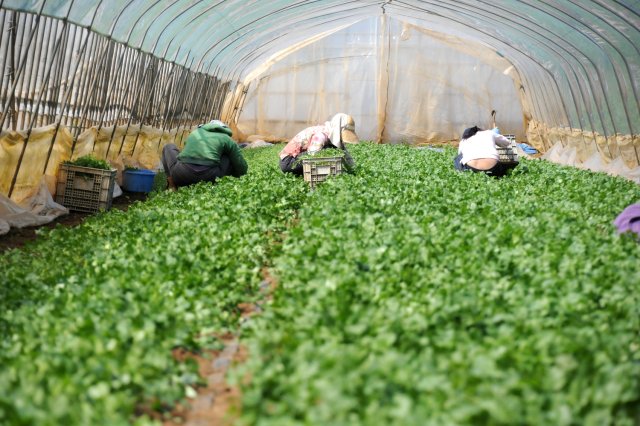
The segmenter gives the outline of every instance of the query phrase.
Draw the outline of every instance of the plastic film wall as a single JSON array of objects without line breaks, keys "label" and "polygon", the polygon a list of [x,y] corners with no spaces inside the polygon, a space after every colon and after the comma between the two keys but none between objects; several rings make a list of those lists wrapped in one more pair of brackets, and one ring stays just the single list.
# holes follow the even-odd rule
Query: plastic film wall
[{"label": "plastic film wall", "polygon": [[59,164],[63,161],[87,154],[110,160],[123,168],[125,158],[128,164],[156,168],[159,160],[159,150],[168,141],[180,144],[184,136],[197,124],[220,112],[227,85],[216,78],[158,58],[113,41],[78,26],[56,19],[2,9],[0,13],[0,25],[5,30],[0,45],[0,60],[5,70],[0,84],[2,132],[0,136],[0,191],[19,203],[37,192],[43,175],[52,193],[55,189],[55,180]]},{"label": "plastic film wall", "polygon": [[[3,69],[0,93],[2,128],[0,187],[4,194],[27,191],[29,185],[19,167],[30,162],[29,182],[41,176],[55,174],[54,154],[58,152],[58,134],[70,134],[72,157],[82,134],[103,134],[103,128],[122,128],[123,135],[138,131],[133,140],[145,140],[144,127],[167,142],[205,120],[218,116],[231,122],[239,139],[252,133],[286,140],[302,127],[323,121],[335,111],[347,111],[356,118],[359,134],[366,139],[394,142],[438,142],[456,139],[467,124],[490,125],[490,110],[497,110],[496,121],[503,133],[513,133],[547,154],[550,160],[624,174],[632,178],[640,163],[640,2],[636,0],[233,0],[0,0],[0,59]],[[112,130],[104,149],[91,150],[111,157],[113,146],[122,147]],[[50,125],[55,127],[49,143],[32,143],[36,134],[47,134]],[[35,144],[44,148],[46,155],[35,154]],[[127,156],[124,148],[117,154]]]},{"label": "plastic film wall", "polygon": [[513,68],[510,63],[482,45],[465,43],[455,37],[436,38],[421,28],[392,18],[380,17],[365,20],[329,35],[288,55],[252,81],[244,102],[239,127],[245,134],[254,134],[269,140],[292,136],[309,123],[322,122],[336,112],[346,112],[354,116],[358,134],[362,139],[387,142],[440,143],[458,139],[464,128],[475,124],[487,128],[493,125],[491,111],[496,111],[496,123],[503,133],[515,134],[521,139],[525,138],[521,101],[510,73]]},{"label": "plastic film wall", "polygon": [[[490,2],[410,2],[394,1],[385,3],[385,15],[390,17],[387,35],[383,26],[368,25],[370,33],[361,39],[373,41],[361,49],[360,65],[350,54],[332,56],[334,62],[342,60],[342,69],[351,68],[348,78],[378,71],[370,80],[375,83],[366,89],[366,110],[348,110],[361,92],[346,83],[350,94],[338,102],[319,95],[312,100],[316,105],[311,109],[299,103],[302,97],[296,96],[297,111],[287,111],[288,117],[309,110],[308,122],[322,121],[325,111],[347,110],[360,118],[359,131],[368,139],[420,142],[434,142],[457,138],[465,123],[487,123],[486,114],[473,112],[487,109],[486,99],[503,100],[508,115],[498,113],[498,124],[503,123],[503,131],[525,138],[542,152],[554,151],[546,158],[563,163],[620,174],[640,182],[638,170],[640,152],[638,99],[640,47],[638,10],[639,2]],[[276,88],[278,101],[272,109],[269,103],[269,86],[280,80],[287,82],[289,90],[298,94],[309,93],[309,79],[302,77],[308,68],[331,62],[330,50],[339,48],[340,40],[326,40],[289,59],[288,79],[283,77],[287,64],[275,64],[259,78],[245,82],[249,88],[239,126],[268,137],[282,132],[283,124],[270,128],[277,120],[272,116],[282,110],[282,88]],[[466,68],[454,66],[463,57],[476,59],[482,68],[493,68],[496,72],[492,81],[461,73]],[[440,97],[436,92],[444,85],[462,87]],[[456,70],[445,74],[445,81],[428,68]],[[423,42],[407,33],[407,28],[414,33],[424,33]],[[399,39],[393,20],[403,23]],[[355,27],[343,31],[355,35],[363,30]],[[500,72],[512,81],[507,85],[497,76]],[[421,101],[435,106],[431,110],[423,111]],[[295,133],[294,125],[284,131],[288,137]],[[438,58],[434,44],[446,52]],[[315,52],[316,58],[307,61],[308,52]],[[508,116],[515,111],[521,112],[521,117]],[[341,75],[327,69],[327,76]],[[464,102],[465,98],[475,104],[471,107]],[[396,42],[407,38],[409,43]],[[373,62],[369,55],[378,55]],[[515,101],[520,107],[511,108]]]}]

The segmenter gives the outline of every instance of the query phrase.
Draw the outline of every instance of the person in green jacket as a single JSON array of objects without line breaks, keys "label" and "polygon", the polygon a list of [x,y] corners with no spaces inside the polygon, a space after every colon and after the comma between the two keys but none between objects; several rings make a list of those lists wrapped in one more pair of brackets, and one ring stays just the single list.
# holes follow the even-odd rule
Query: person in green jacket
[{"label": "person in green jacket", "polygon": [[203,181],[213,182],[217,179],[228,175],[239,177],[247,173],[247,164],[241,153],[239,145],[232,139],[232,130],[224,123],[218,120],[214,120],[206,124],[198,126],[187,138],[182,153],[175,144],[168,144],[164,146],[162,154],[162,162],[168,181],[169,188],[173,189],[177,187],[186,186]]}]

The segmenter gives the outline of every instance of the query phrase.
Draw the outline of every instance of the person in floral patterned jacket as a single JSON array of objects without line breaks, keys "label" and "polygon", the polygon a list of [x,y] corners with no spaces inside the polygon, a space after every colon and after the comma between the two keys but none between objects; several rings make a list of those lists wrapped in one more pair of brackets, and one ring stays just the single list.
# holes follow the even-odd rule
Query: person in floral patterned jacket
[{"label": "person in floral patterned jacket", "polygon": [[345,158],[348,167],[353,168],[354,163],[352,157],[346,149],[344,143],[358,143],[359,139],[355,132],[355,122],[351,116],[343,113],[338,113],[322,125],[319,125],[306,128],[293,137],[280,153],[280,167],[283,172],[302,175],[303,171],[302,163],[299,158],[306,154],[312,154],[326,148],[335,148],[345,150]]}]

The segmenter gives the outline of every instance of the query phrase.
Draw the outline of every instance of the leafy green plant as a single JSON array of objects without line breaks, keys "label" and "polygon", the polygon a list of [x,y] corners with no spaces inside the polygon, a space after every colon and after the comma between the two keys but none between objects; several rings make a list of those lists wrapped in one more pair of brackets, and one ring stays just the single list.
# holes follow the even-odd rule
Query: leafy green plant
[{"label": "leafy green plant", "polygon": [[343,157],[346,155],[345,154],[344,150],[339,149],[335,148],[325,148],[310,155],[311,157],[316,158],[337,157]]},{"label": "leafy green plant", "polygon": [[339,157],[344,158],[346,153],[342,150],[334,148],[325,148],[321,150],[313,153],[306,152],[299,155],[293,165],[299,166],[298,165],[302,164],[303,160],[313,158],[328,158]]},{"label": "leafy green plant", "polygon": [[257,298],[262,269],[277,246],[274,241],[284,231],[308,190],[302,181],[282,174],[277,167],[277,151],[254,150],[244,155],[251,164],[250,173],[240,179],[224,178],[214,185],[204,183],[172,192],[157,193],[151,200],[133,205],[125,212],[113,210],[89,218],[80,227],[43,230],[38,242],[23,249],[0,254],[0,372],[0,424],[108,424],[147,423],[149,419],[131,417],[139,404],[150,406],[161,412],[170,408],[200,382],[194,364],[177,362],[171,355],[175,347],[196,351],[209,347],[218,348],[220,343],[216,337],[228,331],[237,332],[240,315],[239,303]]},{"label": "leafy green plant", "polygon": [[350,148],[359,166],[359,173],[320,185],[299,210],[297,225],[289,229],[272,272],[280,280],[271,304],[248,325],[249,363],[238,371],[238,377],[252,377],[243,390],[243,420],[248,424],[636,424],[640,416],[640,305],[635,290],[640,279],[640,248],[633,241],[616,236],[611,222],[620,210],[640,197],[639,186],[623,179],[537,161],[522,161],[527,170],[502,179],[453,171],[454,151],[417,150],[401,146],[364,145]]},{"label": "leafy green plant", "polygon": [[165,190],[167,186],[167,176],[164,170],[158,170],[155,174],[151,192],[156,192]]},{"label": "leafy green plant", "polygon": [[81,157],[80,157],[75,160],[69,160],[64,162],[63,164],[75,165],[76,166],[93,168],[105,170],[111,170],[112,168],[107,161],[98,159],[92,155],[86,155]]},{"label": "leafy green plant", "polygon": [[[640,187],[624,179],[525,159],[512,175],[502,179],[452,170],[453,149],[441,152],[367,143],[348,147],[359,166],[358,173],[327,181],[312,192],[303,180],[278,170],[278,146],[242,151],[250,166],[247,176],[157,193],[146,202],[96,215],[78,227],[41,230],[37,243],[0,254],[0,424],[147,424],[152,420],[134,415],[140,404],[166,411],[201,382],[194,364],[177,362],[170,354],[177,347],[195,351],[221,347],[216,335],[239,332],[251,358],[233,374],[242,386],[242,422],[250,424],[603,424],[636,425],[640,416],[640,304],[636,290],[640,277],[640,248],[634,239],[617,236],[611,221],[625,206],[640,199]],[[264,267],[279,281],[261,314],[240,322],[239,303],[257,300]]]}]

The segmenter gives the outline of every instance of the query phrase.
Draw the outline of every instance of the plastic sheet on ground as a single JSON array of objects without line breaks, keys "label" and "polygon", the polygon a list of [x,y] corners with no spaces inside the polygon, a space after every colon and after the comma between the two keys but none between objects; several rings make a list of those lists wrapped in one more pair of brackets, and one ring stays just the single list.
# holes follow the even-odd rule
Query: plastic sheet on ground
[{"label": "plastic sheet on ground", "polygon": [[116,181],[114,184],[114,188],[112,196],[112,198],[116,198],[122,195],[123,193],[123,192],[120,186]]},{"label": "plastic sheet on ground", "polygon": [[271,146],[274,144],[272,143],[270,143],[263,140],[257,140],[250,143],[246,144],[245,148],[257,148]]},{"label": "plastic sheet on ground", "polygon": [[0,193],[0,235],[8,233],[11,227],[19,228],[42,225],[50,222],[62,215],[68,214],[69,210],[65,207],[55,202],[51,194],[48,189],[45,179],[42,179],[37,193],[20,205]]},{"label": "plastic sheet on ground", "polygon": [[544,154],[541,158],[559,164],[572,166],[597,172],[603,172],[615,176],[620,176],[628,179],[636,183],[640,184],[640,167],[631,168],[627,166],[622,157],[618,157],[607,163],[599,153],[594,153],[584,161],[579,161],[577,157],[577,149],[573,146],[563,146],[561,142],[557,142],[549,151]]}]

